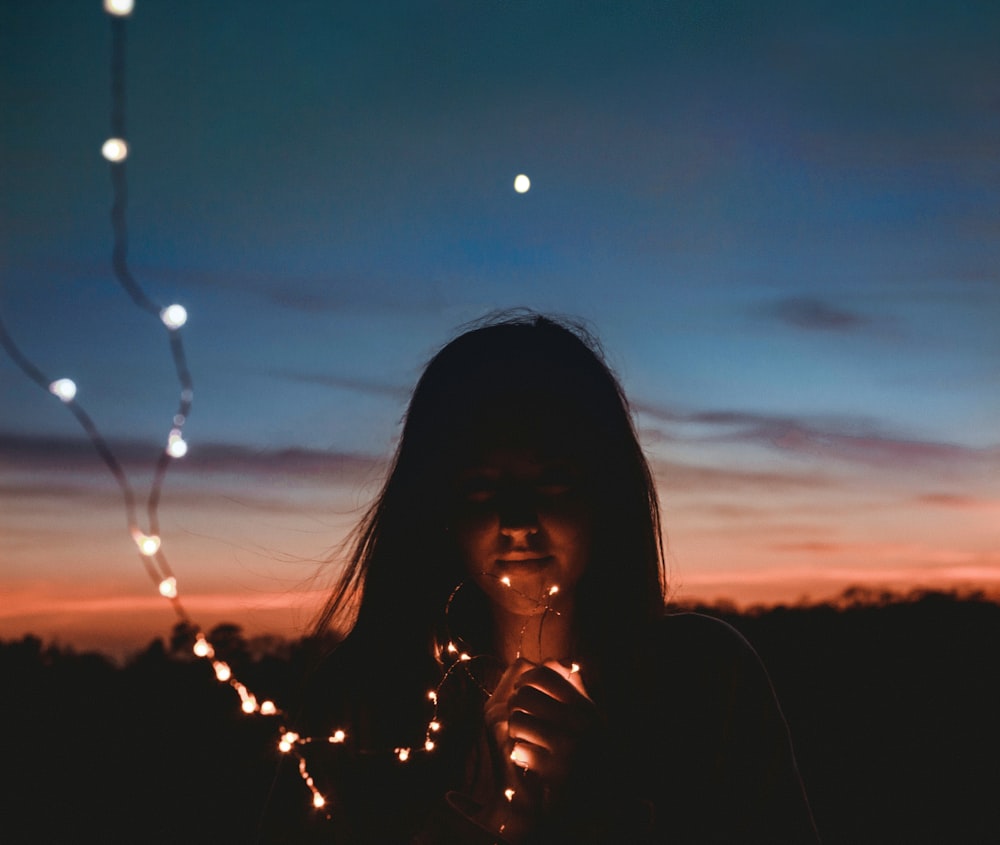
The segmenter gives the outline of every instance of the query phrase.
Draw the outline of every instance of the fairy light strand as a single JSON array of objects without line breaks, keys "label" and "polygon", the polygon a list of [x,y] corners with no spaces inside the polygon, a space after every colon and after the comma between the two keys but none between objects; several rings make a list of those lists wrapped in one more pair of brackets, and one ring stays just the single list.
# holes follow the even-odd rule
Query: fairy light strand
[{"label": "fairy light strand", "polygon": [[110,104],[111,135],[102,147],[102,154],[110,165],[113,200],[110,218],[113,232],[112,267],[115,278],[137,307],[157,317],[166,329],[176,374],[181,387],[179,403],[166,444],[156,463],[146,505],[148,532],[140,529],[135,493],[124,469],[91,417],[77,399],[77,385],[70,378],[51,379],[22,352],[0,318],[0,346],[29,379],[61,401],[75,417],[118,485],[123,499],[128,531],[137,549],[144,568],[160,595],[169,601],[177,617],[197,630],[193,654],[212,661],[217,680],[231,685],[240,697],[242,711],[272,716],[281,712],[271,700],[259,701],[234,675],[226,663],[214,660],[214,649],[186,611],[179,595],[178,581],[163,550],[158,509],[166,474],[173,460],[185,456],[188,446],[181,433],[193,403],[193,383],[187,363],[180,328],[187,322],[187,310],[181,305],[158,306],[145,292],[132,275],[127,261],[128,243],[127,209],[128,187],[125,161],[129,153],[126,129],[126,20],[134,8],[133,0],[105,0],[104,7],[111,19]]}]

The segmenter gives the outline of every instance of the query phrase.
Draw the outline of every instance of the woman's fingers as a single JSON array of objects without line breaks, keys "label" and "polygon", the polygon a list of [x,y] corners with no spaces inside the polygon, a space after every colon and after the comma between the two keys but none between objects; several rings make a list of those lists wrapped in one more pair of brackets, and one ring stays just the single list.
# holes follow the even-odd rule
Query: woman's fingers
[{"label": "woman's fingers", "polygon": [[560,701],[570,702],[581,696],[589,700],[578,665],[574,664],[566,665],[553,661],[547,661],[545,664],[531,668],[521,673],[515,682],[515,688],[520,688],[526,685],[533,686]]}]

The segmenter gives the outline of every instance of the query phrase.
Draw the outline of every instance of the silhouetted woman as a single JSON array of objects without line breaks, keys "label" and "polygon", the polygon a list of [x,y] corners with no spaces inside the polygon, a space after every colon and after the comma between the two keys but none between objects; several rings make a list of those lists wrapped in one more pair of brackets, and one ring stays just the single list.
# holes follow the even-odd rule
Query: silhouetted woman
[{"label": "silhouetted woman", "polygon": [[[524,311],[480,323],[445,346],[428,364],[414,391],[388,480],[356,531],[352,555],[322,615],[321,628],[357,615],[349,635],[312,676],[296,732],[314,738],[288,757],[287,803],[270,807],[266,839],[386,843],[803,843],[817,840],[780,709],[760,660],[742,637],[724,623],[692,614],[665,615],[665,582],[657,495],[622,391],[592,338],[580,327]],[[310,776],[322,807],[313,810],[304,776]]]}]

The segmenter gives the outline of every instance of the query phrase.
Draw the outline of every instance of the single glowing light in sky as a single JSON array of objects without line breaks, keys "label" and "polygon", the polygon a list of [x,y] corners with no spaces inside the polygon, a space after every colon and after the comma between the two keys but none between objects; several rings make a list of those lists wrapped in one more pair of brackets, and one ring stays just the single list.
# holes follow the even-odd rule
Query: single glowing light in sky
[{"label": "single glowing light in sky", "polygon": [[116,16],[128,16],[134,10],[134,0],[104,0],[104,8],[107,13]]},{"label": "single glowing light in sky", "polygon": [[173,304],[161,310],[160,315],[162,321],[169,329],[173,330],[179,328],[185,324],[188,316],[185,308],[179,304]]},{"label": "single glowing light in sky", "polygon": [[161,595],[166,598],[176,598],[178,593],[176,577],[170,576],[160,581],[158,588]]},{"label": "single glowing light in sky", "polygon": [[518,174],[513,181],[515,191],[522,194],[527,192],[531,186],[530,178],[524,174]]},{"label": "single glowing light in sky", "polygon": [[102,145],[102,155],[110,162],[117,163],[125,160],[128,154],[128,145],[124,139],[116,138],[110,138]]},{"label": "single glowing light in sky", "polygon": [[66,378],[62,378],[50,383],[49,388],[50,392],[64,402],[68,402],[72,401],[76,394],[77,388],[75,384],[71,379]]},{"label": "single glowing light in sky", "polygon": [[176,458],[184,457],[188,450],[188,444],[184,440],[179,429],[171,429],[168,439],[167,451],[170,456]]}]

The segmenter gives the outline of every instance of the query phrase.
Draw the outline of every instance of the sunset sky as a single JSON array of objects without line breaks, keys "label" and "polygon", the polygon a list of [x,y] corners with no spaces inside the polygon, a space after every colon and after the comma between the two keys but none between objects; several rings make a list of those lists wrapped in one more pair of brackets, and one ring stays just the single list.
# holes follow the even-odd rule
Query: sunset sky
[{"label": "sunset sky", "polygon": [[[848,585],[1000,588],[1000,5],[993,0],[686,2],[415,2],[138,2],[128,25],[129,263],[152,300],[183,303],[191,316],[182,331],[196,394],[185,432],[191,451],[169,473],[160,509],[163,543],[188,608],[204,627],[226,619],[253,631],[301,634],[330,574],[316,571],[377,490],[409,392],[425,361],[463,323],[493,309],[523,306],[584,318],[600,337],[629,395],[661,489],[674,596],[752,602],[832,597]],[[81,403],[116,450],[141,498],[170,426],[179,391],[163,325],[135,307],[111,274],[111,182],[99,149],[109,133],[110,24],[98,0],[0,5],[0,318],[24,354],[49,377],[72,377]],[[147,578],[127,531],[119,490],[70,413],[0,353],[0,639],[33,634],[117,651],[169,632],[175,616]],[[512,189],[517,173],[531,177],[527,194]]]}]

